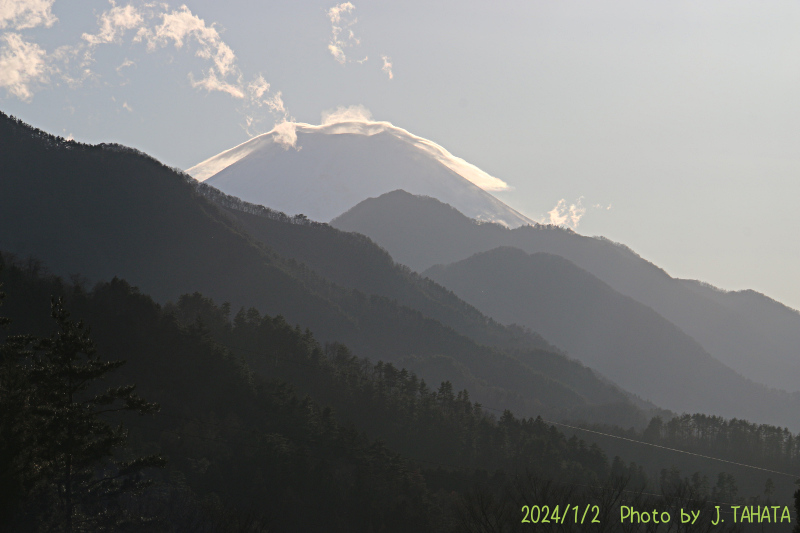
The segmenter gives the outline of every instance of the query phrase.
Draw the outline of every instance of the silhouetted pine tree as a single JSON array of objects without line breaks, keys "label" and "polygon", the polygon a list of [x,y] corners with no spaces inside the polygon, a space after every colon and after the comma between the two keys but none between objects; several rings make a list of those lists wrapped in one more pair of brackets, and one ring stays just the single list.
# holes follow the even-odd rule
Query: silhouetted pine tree
[{"label": "silhouetted pine tree", "polygon": [[[21,452],[19,434],[21,429],[20,418],[20,404],[18,396],[12,393],[18,386],[15,374],[12,370],[16,352],[7,340],[0,347],[0,531],[5,531],[6,527],[17,508],[22,490],[18,473],[19,465],[18,458]],[[0,327],[7,325],[11,321],[7,318],[0,316]],[[5,296],[0,290],[0,306]]]},{"label": "silhouetted pine tree", "polygon": [[794,502],[796,517],[795,525],[791,533],[800,533],[800,479],[795,483],[797,483],[798,487],[794,493]]},{"label": "silhouetted pine tree", "polygon": [[27,490],[27,523],[35,522],[52,530],[70,532],[81,531],[118,530],[130,521],[119,502],[120,495],[139,492],[150,483],[141,475],[144,468],[164,466],[165,460],[157,455],[121,461],[113,455],[126,443],[127,431],[122,425],[111,425],[102,418],[125,411],[147,414],[158,412],[159,405],[147,402],[134,393],[135,385],[100,389],[97,382],[126,362],[122,361],[103,361],[97,353],[88,331],[82,322],[72,322],[60,299],[52,300],[52,316],[59,330],[50,337],[36,340],[29,353],[21,353],[17,342],[16,382],[17,390],[4,391],[3,401],[13,401],[21,395],[27,402],[22,408],[21,430],[15,432],[27,455],[16,461],[22,467],[18,477]]}]

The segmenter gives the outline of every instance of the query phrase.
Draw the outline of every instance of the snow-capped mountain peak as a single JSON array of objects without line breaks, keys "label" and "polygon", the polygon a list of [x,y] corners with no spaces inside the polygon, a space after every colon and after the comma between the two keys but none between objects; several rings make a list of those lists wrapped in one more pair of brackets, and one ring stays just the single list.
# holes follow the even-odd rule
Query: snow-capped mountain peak
[{"label": "snow-capped mountain peak", "polygon": [[365,199],[398,189],[414,194],[431,196],[451,205],[472,218],[500,223],[512,227],[535,223],[486,192],[508,189],[506,183],[451,153],[436,143],[413,134],[388,122],[340,117],[344,120],[329,120],[321,125],[285,122],[268,132],[208,159],[186,171],[200,181],[205,181],[225,192],[249,201],[292,214],[302,213],[314,220],[328,221]]}]

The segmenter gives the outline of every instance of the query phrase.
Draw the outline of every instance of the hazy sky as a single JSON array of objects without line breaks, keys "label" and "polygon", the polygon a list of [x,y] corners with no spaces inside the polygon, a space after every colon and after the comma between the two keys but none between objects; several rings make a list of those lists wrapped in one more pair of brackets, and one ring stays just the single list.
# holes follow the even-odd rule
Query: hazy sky
[{"label": "hazy sky", "polygon": [[534,219],[544,219],[561,201],[561,214],[574,210],[578,232],[619,240],[675,276],[700,279],[726,289],[753,288],[800,309],[800,251],[798,201],[800,197],[800,3],[796,1],[505,1],[418,1],[356,0],[352,2],[203,0],[174,3],[41,0],[0,0],[0,109],[48,131],[86,142],[119,142],[146,151],[170,165],[187,168],[286,119],[319,124],[321,113],[339,106],[364,105],[377,120],[386,120],[437,143],[514,187],[496,196]]}]

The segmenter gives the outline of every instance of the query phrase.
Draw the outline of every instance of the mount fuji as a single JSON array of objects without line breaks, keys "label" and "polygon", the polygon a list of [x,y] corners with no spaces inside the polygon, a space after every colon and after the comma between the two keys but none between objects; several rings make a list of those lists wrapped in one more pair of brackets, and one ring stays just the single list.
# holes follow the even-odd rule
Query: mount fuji
[{"label": "mount fuji", "polygon": [[468,217],[513,228],[536,222],[506,205],[487,191],[508,189],[506,183],[452,154],[434,142],[414,135],[390,123],[344,117],[341,121],[323,120],[323,125],[288,122],[191,167],[187,172],[198,180],[203,181],[228,194],[290,214],[302,214],[313,220],[327,222],[366,199],[399,189],[418,195],[430,196],[453,206]]}]

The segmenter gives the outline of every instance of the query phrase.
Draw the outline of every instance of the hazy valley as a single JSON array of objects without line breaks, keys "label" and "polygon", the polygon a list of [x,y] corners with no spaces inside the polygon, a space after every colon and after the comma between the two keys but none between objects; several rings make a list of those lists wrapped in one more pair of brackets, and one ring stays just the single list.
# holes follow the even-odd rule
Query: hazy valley
[{"label": "hazy valley", "polygon": [[[159,413],[141,419],[115,413],[109,419],[130,426],[129,453],[159,453],[167,464],[140,474],[153,483],[138,500],[115,500],[110,517],[146,517],[165,531],[206,525],[209,531],[424,531],[465,531],[484,517],[518,529],[517,510],[533,494],[552,505],[566,498],[582,505],[602,501],[606,513],[619,513],[620,496],[673,513],[682,505],[711,510],[709,501],[790,505],[793,472],[800,460],[800,399],[791,385],[796,362],[797,312],[755,293],[725,293],[699,283],[675,279],[623,246],[561,228],[533,223],[463,177],[476,169],[429,142],[380,122],[297,128],[296,148],[280,146],[276,132],[254,139],[192,169],[203,183],[136,150],[117,145],[89,145],[63,140],[5,115],[0,118],[0,244],[6,332],[7,373],[28,387],[36,374],[10,374],[38,361],[13,335],[27,333],[46,337],[52,329],[47,300],[60,295],[74,316],[85,320],[102,356],[128,361],[110,379],[136,384],[138,394],[161,405]],[[3,519],[25,528],[46,511],[52,483],[63,483],[57,472],[36,475],[10,444],[34,442],[36,451],[50,448],[17,429],[27,423],[24,410],[4,417],[6,471],[4,485],[17,484],[2,511]],[[376,180],[374,159],[391,159],[394,172]],[[100,522],[90,504],[80,510]],[[319,512],[303,513],[310,501]]]}]

